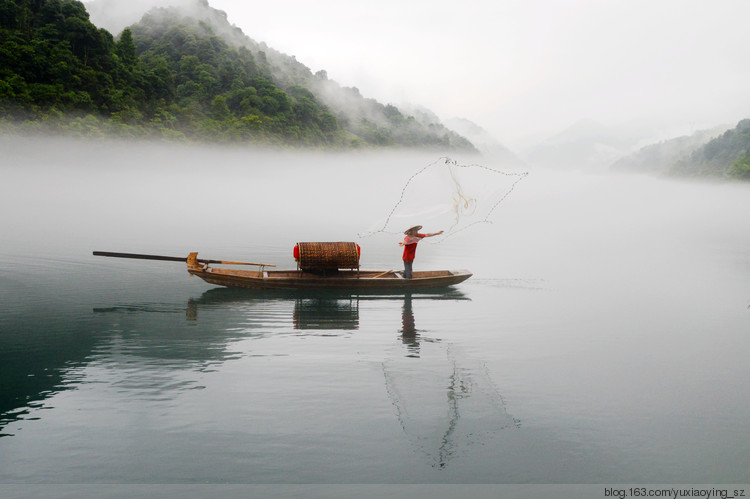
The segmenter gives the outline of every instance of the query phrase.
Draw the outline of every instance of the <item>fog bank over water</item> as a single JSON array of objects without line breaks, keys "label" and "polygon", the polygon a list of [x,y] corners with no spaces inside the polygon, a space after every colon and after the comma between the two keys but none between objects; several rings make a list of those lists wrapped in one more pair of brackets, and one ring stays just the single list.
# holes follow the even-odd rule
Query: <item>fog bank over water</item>
[{"label": "fog bank over water", "polygon": [[[355,240],[364,247],[363,262],[367,265],[399,265],[399,228],[393,223],[388,232],[362,237],[392,214],[412,176],[439,160],[438,154],[411,152],[299,153],[205,146],[165,145],[160,143],[4,137],[2,199],[6,238],[22,246],[42,240],[45,252],[58,245],[84,248],[141,252],[165,251],[183,254],[190,250],[223,254],[239,252],[245,257],[260,251],[285,266],[294,266],[288,249],[299,240]],[[452,216],[459,185],[468,201],[486,203],[507,195],[485,223],[476,224],[449,237],[425,241],[419,255],[425,264],[474,268],[479,261],[482,275],[542,278],[572,271],[567,277],[579,281],[594,280],[632,268],[662,272],[723,244],[748,242],[740,214],[748,212],[750,185],[686,182],[622,175],[603,175],[535,169],[508,193],[512,180],[480,169],[459,169],[456,184],[438,182],[438,178],[418,177],[409,191],[410,214],[397,221],[404,225],[423,224],[425,231],[443,230]],[[454,162],[517,174],[526,171],[493,163],[492,158],[456,157]],[[430,222],[434,212],[447,214]],[[627,271],[621,278],[632,279],[635,275]]]},{"label": "fog bank over water", "polygon": [[[187,274],[183,263],[97,258],[93,250],[184,256],[193,250],[208,258],[266,262],[293,269],[292,245],[300,241],[355,241],[362,246],[362,268],[387,270],[402,268],[399,231],[357,237],[393,211],[410,179],[440,158],[425,152],[278,152],[210,146],[3,136],[0,140],[0,235],[0,375],[13,391],[0,393],[0,483],[341,483],[454,483],[743,483],[750,440],[749,404],[750,236],[744,214],[750,212],[750,186],[745,184],[686,182],[632,175],[607,175],[533,168],[495,208],[488,220],[446,237],[420,241],[414,269],[470,269],[472,278],[450,290],[371,296],[295,295],[215,288]],[[439,220],[467,199],[478,205],[509,188],[507,178],[480,168],[418,178],[403,224],[424,224],[428,233],[447,228]],[[489,159],[454,157],[457,164],[476,164],[506,172],[523,172]]]}]

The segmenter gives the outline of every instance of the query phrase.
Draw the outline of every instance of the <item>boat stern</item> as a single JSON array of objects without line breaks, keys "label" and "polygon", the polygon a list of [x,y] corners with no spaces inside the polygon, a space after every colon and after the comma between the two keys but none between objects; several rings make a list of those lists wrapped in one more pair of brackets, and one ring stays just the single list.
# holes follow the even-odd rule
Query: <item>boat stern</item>
[{"label": "boat stern", "polygon": [[207,265],[199,262],[197,258],[198,252],[191,252],[186,259],[187,267],[189,272],[192,271],[204,271],[207,267]]}]

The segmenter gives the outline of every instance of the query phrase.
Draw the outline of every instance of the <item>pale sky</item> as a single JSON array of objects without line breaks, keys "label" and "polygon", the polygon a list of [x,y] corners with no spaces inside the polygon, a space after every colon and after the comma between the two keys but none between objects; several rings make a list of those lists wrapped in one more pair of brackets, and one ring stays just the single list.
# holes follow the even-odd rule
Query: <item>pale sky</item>
[{"label": "pale sky", "polygon": [[346,86],[357,86],[364,95],[397,104],[406,100],[432,109],[442,118],[465,117],[490,130],[499,140],[512,143],[526,136],[558,131],[580,119],[591,119],[609,125],[646,122],[666,131],[690,131],[750,117],[750,0],[469,0],[448,2],[439,0],[381,0],[374,2],[343,0],[278,0],[274,2],[244,2],[229,0],[209,0],[211,6],[227,12],[230,22],[242,28],[248,36],[294,56],[314,71],[325,69],[331,78]]},{"label": "pale sky", "polygon": [[468,0],[447,2],[442,0],[381,0],[377,2],[349,0],[277,0],[273,2],[249,2],[233,0],[209,0],[210,6],[227,12],[229,21],[252,38],[295,57],[314,72],[325,68],[330,78],[345,86],[357,86],[363,95],[397,105],[408,102],[428,107],[442,118],[463,117],[475,122],[510,146],[528,137],[558,132],[582,118],[612,126],[633,125],[654,127],[655,133],[671,136],[750,117],[750,0]]}]

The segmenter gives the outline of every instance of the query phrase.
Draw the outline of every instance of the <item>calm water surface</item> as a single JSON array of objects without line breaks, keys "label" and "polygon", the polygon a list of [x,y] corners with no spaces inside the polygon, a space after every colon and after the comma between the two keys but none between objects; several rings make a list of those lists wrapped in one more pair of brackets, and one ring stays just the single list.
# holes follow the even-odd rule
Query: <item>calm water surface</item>
[{"label": "calm water surface", "polygon": [[260,260],[292,269],[291,247],[299,240],[355,240],[363,247],[363,268],[400,268],[399,236],[356,237],[389,211],[410,174],[436,158],[428,155],[341,156],[276,154],[232,150],[21,139],[3,139],[0,173],[0,483],[741,483],[747,481],[750,459],[750,235],[745,215],[750,212],[749,186],[676,182],[647,178],[534,171],[498,209],[492,223],[476,226],[438,244],[421,243],[415,268],[469,268],[475,277],[443,292],[386,295],[266,293],[216,288],[188,275],[180,263],[104,259],[91,256],[92,249],[182,256],[198,250],[203,257]]}]

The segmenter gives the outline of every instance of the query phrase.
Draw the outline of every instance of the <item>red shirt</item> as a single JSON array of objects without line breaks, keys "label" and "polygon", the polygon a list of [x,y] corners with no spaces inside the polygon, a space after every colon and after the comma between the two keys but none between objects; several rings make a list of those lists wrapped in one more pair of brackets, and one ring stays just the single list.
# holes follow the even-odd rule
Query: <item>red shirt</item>
[{"label": "red shirt", "polygon": [[415,236],[409,236],[407,235],[404,239],[404,246],[403,259],[404,261],[413,262],[415,258],[415,254],[417,246],[418,241],[426,236],[423,234],[419,233]]}]

